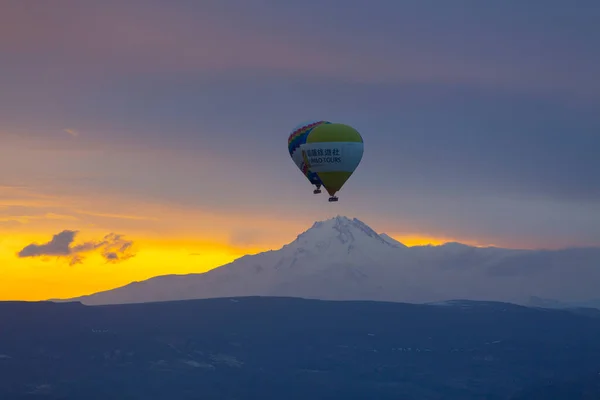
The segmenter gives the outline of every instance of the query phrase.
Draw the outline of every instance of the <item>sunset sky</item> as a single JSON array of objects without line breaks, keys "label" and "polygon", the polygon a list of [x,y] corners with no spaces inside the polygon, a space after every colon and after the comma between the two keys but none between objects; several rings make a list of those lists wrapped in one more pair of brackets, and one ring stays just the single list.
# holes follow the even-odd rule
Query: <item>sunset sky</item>
[{"label": "sunset sky", "polygon": [[[317,221],[339,215],[354,217],[410,245],[458,241],[469,244],[527,248],[553,248],[600,245],[600,3],[596,0],[510,0],[490,2],[459,0],[201,0],[2,0],[0,8],[0,299],[31,300],[78,296],[163,274],[202,272],[249,253],[278,248]],[[320,119],[350,124],[362,134],[366,148],[362,162],[340,193],[339,203],[328,203],[326,194],[316,196],[287,153],[288,132],[301,121]]]}]

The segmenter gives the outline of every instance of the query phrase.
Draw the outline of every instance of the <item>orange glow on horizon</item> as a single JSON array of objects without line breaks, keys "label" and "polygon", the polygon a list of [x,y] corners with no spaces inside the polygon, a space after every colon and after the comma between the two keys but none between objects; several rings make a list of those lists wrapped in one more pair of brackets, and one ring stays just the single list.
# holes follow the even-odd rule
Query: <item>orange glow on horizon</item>
[{"label": "orange glow on horizon", "polygon": [[398,241],[409,247],[429,245],[440,245],[444,244],[448,242],[452,242],[453,240],[439,238],[427,236],[409,235],[394,235],[393,238]]},{"label": "orange glow on horizon", "polygon": [[[284,227],[287,221],[267,222],[260,216],[221,215],[212,212],[145,202],[139,200],[96,196],[64,198],[40,194],[28,189],[3,186],[0,190],[5,204],[0,210],[0,300],[40,300],[75,297],[111,289],[159,275],[201,273],[230,262],[246,254],[252,254],[271,249],[270,244],[282,240],[280,235],[264,235],[258,243],[238,244],[232,241],[232,233],[242,225],[250,225],[267,231]],[[119,234],[132,241],[135,257],[116,263],[109,263],[95,251],[84,252],[82,264],[69,265],[69,258],[53,256],[19,258],[17,253],[30,244],[47,244],[54,235],[65,230],[79,231],[71,245],[100,241],[109,233]],[[292,240],[295,232],[289,232]],[[286,230],[294,230],[293,225]]]},{"label": "orange glow on horizon", "polygon": [[[254,253],[266,250],[261,248],[238,248],[225,244],[199,239],[166,239],[162,240],[133,238],[136,253],[133,258],[114,264],[108,263],[99,255],[93,252],[82,254],[85,258],[81,264],[69,265],[69,260],[62,257],[50,256],[31,258],[18,258],[16,253],[30,243],[44,243],[49,241],[52,234],[8,236],[2,235],[0,242],[0,264],[4,266],[0,272],[0,300],[44,300],[52,298],[69,298],[111,289],[137,281],[145,280],[159,275],[202,273],[230,262],[248,253]],[[77,237],[75,244],[83,242],[84,234],[81,238]]]},{"label": "orange glow on horizon", "polygon": [[453,242],[456,242],[475,247],[481,247],[494,246],[488,243],[484,245],[470,240],[464,240],[452,238],[439,237],[433,236],[414,234],[406,234],[402,235],[391,235],[389,236],[409,247],[424,246],[438,246]]},{"label": "orange glow on horizon", "polygon": [[[0,300],[41,300],[76,297],[110,289],[162,275],[201,273],[226,264],[242,256],[277,249],[294,240],[297,235],[312,225],[297,221],[267,220],[264,215],[228,213],[187,208],[179,205],[155,204],[135,198],[114,198],[98,195],[64,197],[38,193],[30,189],[0,186],[0,194],[5,199],[0,208]],[[135,256],[118,263],[109,263],[96,251],[80,253],[84,259],[80,264],[69,265],[69,258],[52,256],[19,258],[16,254],[30,243],[45,244],[63,230],[79,231],[72,244],[97,243],[110,233],[119,234],[132,241]],[[451,241],[468,242],[423,234],[399,234],[392,237],[408,246],[437,245]],[[252,227],[252,231],[246,232],[247,227]]]},{"label": "orange glow on horizon", "polygon": [[[231,262],[242,256],[279,248],[279,246],[236,247],[226,243],[199,238],[130,238],[135,241],[136,255],[132,258],[116,264],[109,264],[96,253],[86,254],[82,264],[70,265],[67,259],[56,257],[30,258],[17,258],[16,253],[30,243],[44,243],[49,241],[52,235],[58,232],[21,235],[8,237],[3,234],[0,243],[0,264],[4,266],[0,273],[0,300],[45,300],[53,298],[70,298],[116,288],[133,282],[145,280],[159,275],[202,273]],[[411,236],[399,236],[394,237],[408,246],[437,245],[448,242],[439,238]],[[83,232],[77,238],[75,244],[90,239],[93,235]]]}]

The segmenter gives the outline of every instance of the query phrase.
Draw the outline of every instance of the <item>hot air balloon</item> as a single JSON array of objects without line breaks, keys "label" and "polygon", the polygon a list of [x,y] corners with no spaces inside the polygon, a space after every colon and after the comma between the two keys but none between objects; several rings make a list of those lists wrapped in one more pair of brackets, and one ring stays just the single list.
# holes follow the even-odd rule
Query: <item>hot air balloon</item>
[{"label": "hot air balloon", "polygon": [[329,124],[330,122],[322,120],[311,120],[298,125],[291,133],[288,139],[288,149],[292,160],[309,181],[309,182],[317,187],[313,192],[315,194],[319,194],[322,183],[318,176],[308,168],[307,164],[304,161],[300,147],[306,142],[306,138],[311,131],[316,127],[323,124]]},{"label": "hot air balloon", "polygon": [[305,144],[301,145],[301,150],[304,160],[311,172],[315,173],[318,177],[330,196],[329,201],[334,202],[339,200],[334,194],[339,191],[355,170],[361,161],[364,149],[363,140],[359,132],[350,126],[339,123],[319,124],[310,130]]}]

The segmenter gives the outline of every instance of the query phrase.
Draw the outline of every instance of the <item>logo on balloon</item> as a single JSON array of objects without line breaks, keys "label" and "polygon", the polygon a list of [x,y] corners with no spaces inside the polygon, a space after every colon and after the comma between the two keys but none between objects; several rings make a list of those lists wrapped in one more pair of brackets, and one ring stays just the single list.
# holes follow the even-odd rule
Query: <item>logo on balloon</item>
[{"label": "logo on balloon", "polygon": [[309,160],[309,165],[312,167],[329,164],[342,164],[341,149],[339,148],[318,148],[316,149],[307,149],[306,154]]},{"label": "logo on balloon", "polygon": [[315,166],[325,164],[337,164],[342,163],[341,157],[311,157],[309,160],[311,166]]}]

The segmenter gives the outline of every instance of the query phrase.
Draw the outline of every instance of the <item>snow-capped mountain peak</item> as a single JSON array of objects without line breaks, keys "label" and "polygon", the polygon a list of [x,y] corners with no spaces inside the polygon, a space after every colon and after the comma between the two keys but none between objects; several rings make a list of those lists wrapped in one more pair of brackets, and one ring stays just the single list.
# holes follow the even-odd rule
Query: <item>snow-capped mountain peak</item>
[{"label": "snow-capped mountain peak", "polygon": [[345,300],[373,300],[423,302],[433,302],[460,298],[467,299],[518,302],[533,296],[569,301],[596,296],[600,274],[597,267],[600,259],[600,249],[549,251],[512,250],[496,248],[479,248],[453,243],[442,246],[427,246],[407,247],[385,234],[378,234],[360,220],[337,216],[314,224],[290,243],[279,249],[239,258],[230,263],[206,272],[181,276],[162,276],[78,299],[87,304],[105,304],[219,297],[258,296],[285,296]]},{"label": "snow-capped mountain peak", "polygon": [[343,247],[349,250],[358,248],[362,249],[373,246],[394,247],[398,247],[398,243],[393,243],[394,240],[386,236],[384,238],[363,222],[355,218],[351,219],[347,217],[339,215],[335,217],[327,220],[315,222],[310,229],[302,233],[291,243],[283,247],[303,248],[306,251],[321,251],[333,247]]}]

